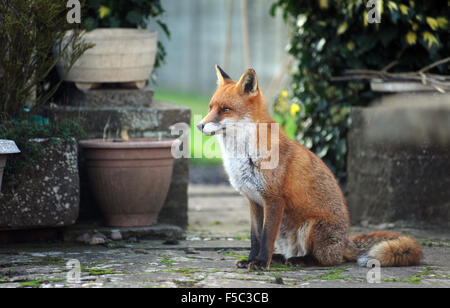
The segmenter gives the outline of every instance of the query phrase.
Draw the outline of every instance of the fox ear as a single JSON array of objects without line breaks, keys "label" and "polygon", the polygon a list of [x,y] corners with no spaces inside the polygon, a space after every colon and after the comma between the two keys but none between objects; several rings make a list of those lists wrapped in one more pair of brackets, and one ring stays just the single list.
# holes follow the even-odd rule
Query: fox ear
[{"label": "fox ear", "polygon": [[258,83],[256,75],[256,72],[252,69],[247,69],[246,71],[241,77],[236,86],[239,90],[241,94],[246,95],[255,96],[258,92]]},{"label": "fox ear", "polygon": [[215,68],[216,68],[216,72],[218,80],[217,82],[219,87],[220,86],[224,84],[226,79],[232,80],[231,79],[231,78],[228,74],[224,72],[220,66],[216,65]]}]

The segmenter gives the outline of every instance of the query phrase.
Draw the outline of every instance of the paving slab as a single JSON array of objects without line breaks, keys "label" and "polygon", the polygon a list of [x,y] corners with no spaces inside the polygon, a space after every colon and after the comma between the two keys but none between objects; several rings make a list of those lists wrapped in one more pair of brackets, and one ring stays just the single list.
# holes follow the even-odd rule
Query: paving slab
[{"label": "paving slab", "polygon": [[[249,216],[246,201],[227,186],[214,188],[198,186],[189,188],[190,204],[189,227],[184,240],[143,240],[133,237],[119,241],[108,241],[101,245],[92,245],[65,242],[6,245],[0,246],[0,288],[121,288],[134,287],[145,288],[202,287],[263,288],[314,288],[318,287],[355,288],[395,288],[400,287],[423,288],[439,288],[450,287],[450,232],[443,230],[401,229],[392,224],[352,228],[352,234],[367,232],[382,228],[412,236],[421,244],[425,257],[419,266],[380,269],[379,283],[368,283],[367,276],[371,269],[359,267],[356,263],[348,263],[333,267],[296,268],[274,263],[269,271],[250,271],[234,267],[236,261],[248,256],[250,245],[248,238]],[[79,281],[75,280],[77,271],[79,263]]]},{"label": "paving slab", "polygon": [[[412,287],[416,288],[431,287],[450,287],[450,249],[448,242],[437,247],[424,247],[425,258],[419,266],[398,268],[380,268],[380,283],[371,283],[367,281],[368,268],[362,268],[352,263],[331,267],[291,268],[280,264],[274,264],[269,271],[251,271],[235,268],[234,262],[248,255],[249,242],[245,240],[234,241],[224,240],[207,241],[201,240],[183,241],[176,245],[164,245],[162,241],[144,241],[135,242],[122,242],[116,245],[92,246],[68,244],[26,245],[17,245],[0,248],[0,288],[23,288],[50,287],[54,288],[141,287],[236,287],[240,288],[277,287],[355,287],[359,288],[378,287]],[[76,283],[71,282],[68,277],[73,269],[66,267],[71,260],[80,263],[80,280]]]}]

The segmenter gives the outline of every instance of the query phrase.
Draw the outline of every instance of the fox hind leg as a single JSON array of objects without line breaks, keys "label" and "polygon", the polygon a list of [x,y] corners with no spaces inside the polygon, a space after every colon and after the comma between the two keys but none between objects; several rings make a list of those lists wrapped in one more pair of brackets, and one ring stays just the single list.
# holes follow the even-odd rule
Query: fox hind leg
[{"label": "fox hind leg", "polygon": [[311,255],[305,255],[307,256],[294,257],[288,258],[285,263],[287,266],[298,267],[304,267],[317,266],[320,264],[319,263],[315,257]]},{"label": "fox hind leg", "polygon": [[282,254],[278,254],[274,253],[272,256],[272,258],[271,263],[274,264],[272,263],[284,264],[286,261],[286,259],[284,255]]},{"label": "fox hind leg", "polygon": [[347,242],[346,236],[347,232],[345,226],[334,225],[323,223],[321,223],[314,226],[311,231],[310,237],[311,249],[310,254],[316,259],[318,264],[324,266],[332,266],[340,264],[344,262],[344,251],[346,250]]}]

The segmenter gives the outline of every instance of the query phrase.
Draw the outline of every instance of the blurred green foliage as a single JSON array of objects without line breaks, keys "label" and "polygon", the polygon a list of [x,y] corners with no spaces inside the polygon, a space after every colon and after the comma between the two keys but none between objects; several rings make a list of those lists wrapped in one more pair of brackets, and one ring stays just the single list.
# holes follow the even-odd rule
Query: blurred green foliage
[{"label": "blurred green foliage", "polygon": [[[290,42],[287,50],[297,61],[292,74],[292,82],[289,88],[280,94],[275,104],[275,118],[281,123],[288,134],[313,151],[327,163],[341,182],[345,181],[346,159],[346,135],[350,125],[349,114],[351,106],[366,106],[378,95],[370,90],[368,83],[358,82],[331,82],[331,76],[342,76],[346,69],[369,69],[380,70],[397,60],[398,63],[389,70],[395,72],[415,71],[450,55],[450,34],[449,29],[450,1],[440,1],[415,0],[407,1],[387,1],[377,0],[377,7],[367,5],[367,0],[278,0],[273,5],[271,12],[274,16],[276,8],[281,8],[285,21],[291,25]],[[435,67],[432,72],[444,74],[450,73],[448,64]],[[374,12],[374,8],[381,18],[380,23],[371,23],[369,18]]]},{"label": "blurred green foliage", "polygon": [[[166,35],[170,38],[170,32],[167,25],[160,19],[165,12],[161,4],[161,0],[90,0],[86,2],[87,8],[83,21],[89,30],[97,28],[146,28],[146,27],[151,18],[158,24]],[[155,64],[155,69],[165,63],[166,51],[160,40],[158,40],[158,51]]]}]

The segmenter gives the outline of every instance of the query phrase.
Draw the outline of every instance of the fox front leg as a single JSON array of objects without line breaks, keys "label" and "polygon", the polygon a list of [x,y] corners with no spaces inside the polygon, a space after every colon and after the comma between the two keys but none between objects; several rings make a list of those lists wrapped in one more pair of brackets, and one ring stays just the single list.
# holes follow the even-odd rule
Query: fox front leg
[{"label": "fox front leg", "polygon": [[263,226],[264,216],[264,212],[262,206],[259,205],[250,200],[249,201],[250,210],[251,226],[251,232],[250,236],[251,244],[251,248],[248,260],[241,260],[236,262],[236,267],[241,268],[248,268],[249,263],[254,260],[258,255],[260,251],[261,235],[262,230]]},{"label": "fox front leg", "polygon": [[284,205],[282,200],[266,200],[264,204],[264,210],[263,208],[264,218],[258,255],[254,259],[249,261],[248,266],[248,270],[264,270],[269,269],[274,249],[275,241],[278,234],[281,221],[284,209]]}]

